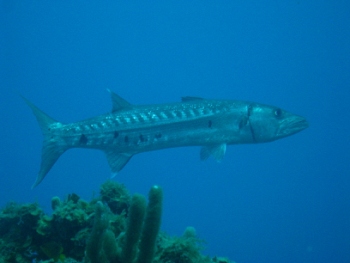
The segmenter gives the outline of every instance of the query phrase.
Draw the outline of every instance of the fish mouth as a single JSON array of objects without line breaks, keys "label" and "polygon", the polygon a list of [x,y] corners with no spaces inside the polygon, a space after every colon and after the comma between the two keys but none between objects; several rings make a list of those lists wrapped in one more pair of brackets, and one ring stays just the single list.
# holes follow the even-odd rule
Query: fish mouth
[{"label": "fish mouth", "polygon": [[280,137],[284,137],[292,135],[301,131],[309,127],[309,125],[307,121],[304,117],[295,115],[294,115],[284,120],[281,126],[279,131],[279,135]]}]

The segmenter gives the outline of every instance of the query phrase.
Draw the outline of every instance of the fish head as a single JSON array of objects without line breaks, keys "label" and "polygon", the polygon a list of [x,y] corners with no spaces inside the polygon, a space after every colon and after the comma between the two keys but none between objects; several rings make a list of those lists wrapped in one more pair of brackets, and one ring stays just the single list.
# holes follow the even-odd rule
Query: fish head
[{"label": "fish head", "polygon": [[280,108],[272,106],[259,104],[250,104],[248,107],[249,124],[253,139],[255,143],[273,141],[279,139],[292,135],[303,130],[308,127],[308,123],[304,117],[297,115],[291,113]]}]

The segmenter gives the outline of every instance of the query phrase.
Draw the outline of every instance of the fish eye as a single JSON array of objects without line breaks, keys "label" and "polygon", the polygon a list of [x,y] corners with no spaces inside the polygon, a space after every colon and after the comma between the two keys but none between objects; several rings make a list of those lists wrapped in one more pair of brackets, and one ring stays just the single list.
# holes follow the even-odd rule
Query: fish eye
[{"label": "fish eye", "polygon": [[274,113],[275,117],[279,118],[282,117],[282,113],[283,113],[281,109],[279,108],[278,108],[274,110]]}]

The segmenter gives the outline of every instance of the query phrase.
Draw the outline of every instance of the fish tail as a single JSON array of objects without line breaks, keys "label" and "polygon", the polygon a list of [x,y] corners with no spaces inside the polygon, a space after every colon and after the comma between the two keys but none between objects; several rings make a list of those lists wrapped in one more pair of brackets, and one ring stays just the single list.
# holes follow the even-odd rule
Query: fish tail
[{"label": "fish tail", "polygon": [[67,144],[60,137],[52,133],[52,127],[57,126],[62,124],[49,116],[41,110],[28,100],[22,96],[22,97],[31,109],[33,112],[37,120],[42,132],[44,136],[42,151],[41,167],[36,179],[35,183],[33,184],[32,189],[38,185],[44,178],[49,171],[60,156],[69,148]]}]

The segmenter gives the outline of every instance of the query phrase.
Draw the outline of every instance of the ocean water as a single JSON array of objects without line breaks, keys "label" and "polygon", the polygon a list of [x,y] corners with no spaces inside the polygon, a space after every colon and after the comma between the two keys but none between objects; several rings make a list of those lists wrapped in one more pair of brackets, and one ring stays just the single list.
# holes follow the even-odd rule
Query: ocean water
[{"label": "ocean water", "polygon": [[226,256],[238,263],[269,262],[350,262],[350,88],[350,30],[349,3],[344,1],[150,1],[5,1],[0,2],[0,89],[0,141],[0,207],[11,201],[24,202],[38,202],[50,213],[51,196],[63,197],[75,193],[88,200],[99,191],[99,186],[111,175],[104,153],[93,150],[74,149],[64,153],[39,187],[30,190],[40,166],[42,136],[33,114],[18,94],[23,95],[52,117],[63,122],[73,122],[111,111],[109,88],[133,104],[164,103],[178,101],[182,95],[218,99],[246,100],[275,105],[307,118],[310,124],[308,129],[285,139],[265,144],[229,146],[224,160],[219,164],[212,159],[200,161],[198,147],[170,149],[140,154],[134,157],[114,180],[124,183],[131,192],[146,194],[154,183],[164,188],[164,206],[162,230],[174,235],[181,235],[187,226],[193,226],[200,237],[206,240],[206,255]]}]

